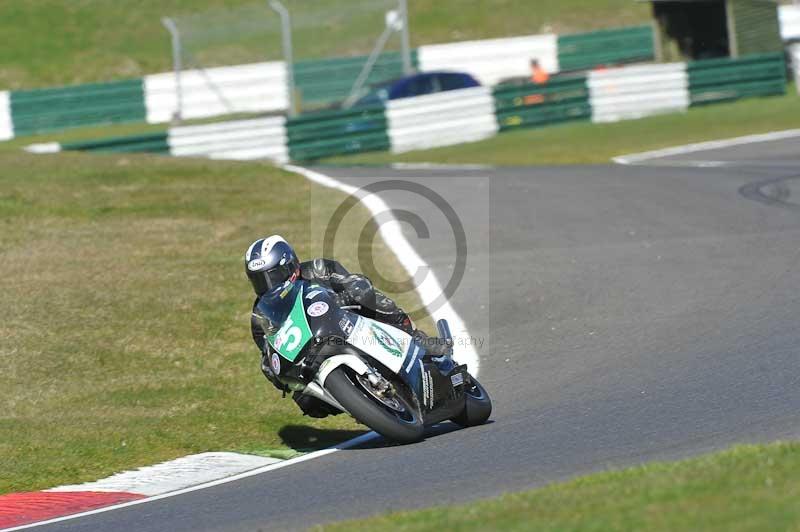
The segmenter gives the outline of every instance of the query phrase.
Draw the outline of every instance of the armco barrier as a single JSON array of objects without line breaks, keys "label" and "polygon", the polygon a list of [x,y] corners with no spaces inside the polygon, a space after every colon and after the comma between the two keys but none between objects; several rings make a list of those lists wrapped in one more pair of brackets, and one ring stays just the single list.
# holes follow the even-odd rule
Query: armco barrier
[{"label": "armco barrier", "polygon": [[651,61],[654,57],[654,34],[651,26],[638,26],[632,27],[561,36],[558,37],[558,62],[562,71],[568,71],[588,69],[598,65],[626,63],[641,61]]},{"label": "armco barrier", "polygon": [[800,40],[800,5],[781,5],[779,8],[779,16],[781,32],[781,35],[784,41]]},{"label": "armco barrier", "polygon": [[631,66],[592,72],[587,76],[556,76],[545,84],[504,84],[491,89],[479,87],[391,101],[386,108],[380,105],[346,110],[331,110],[311,113],[289,120],[278,117],[174,128],[166,132],[60,145],[52,143],[29,147],[30,151],[43,153],[65,149],[99,151],[145,151],[177,155],[240,159],[265,158],[280,162],[287,160],[308,161],[336,155],[390,149],[397,153],[488,138],[497,132],[526,127],[536,127],[573,120],[613,121],[684,110],[690,105],[708,104],[742,97],[780,94],[785,91],[785,66],[782,54],[764,54],[738,59],[717,59],[698,62]]},{"label": "armco barrier", "polygon": [[13,124],[11,113],[9,91],[0,91],[0,141],[10,139],[14,137]]},{"label": "armco barrier", "polygon": [[[358,76],[367,60],[367,56],[358,56],[317,60],[307,60],[295,62],[293,71],[295,80],[295,85],[301,104],[305,108],[335,103],[342,101],[348,96]],[[365,86],[403,76],[402,56],[397,52],[388,52],[380,55],[368,77]],[[417,68],[417,54],[415,50],[412,54],[412,65]]]},{"label": "armco barrier", "polygon": [[200,156],[218,159],[248,160],[253,159],[270,159],[279,163],[288,162],[288,153],[285,118],[279,116],[269,118],[233,121],[193,126],[173,127],[168,132],[168,142],[170,154],[174,156]]},{"label": "armco barrier", "polygon": [[760,54],[738,59],[723,58],[692,62],[687,67],[690,85],[691,104],[695,105],[732,100],[745,97],[784,94],[786,89],[786,67],[783,53]]},{"label": "armco barrier", "polygon": [[386,109],[386,115],[388,122],[388,135],[391,142],[391,150],[396,153],[476,141],[496,135],[498,128],[491,89],[486,87],[469,88],[410,98],[401,99],[388,102]]},{"label": "armco barrier", "polygon": [[[181,115],[183,119],[192,119],[246,112],[284,111],[288,106],[288,98],[286,90],[286,74],[283,62],[266,62],[234,66],[182,71],[180,76],[181,92]],[[179,107],[176,81],[174,73],[164,73],[144,77],[144,90],[148,123],[162,123],[170,120]]]},{"label": "armco barrier", "polygon": [[290,159],[298,161],[312,160],[335,155],[389,149],[390,143],[387,132],[387,123],[383,105],[376,105],[367,107],[345,110],[325,111],[304,115],[288,120],[286,125]]},{"label": "armco barrier", "polygon": [[689,107],[689,85],[685,63],[672,63],[634,66],[590,72],[588,79],[592,111],[592,121],[597,122],[611,122],[642,117],[657,114],[684,111]]},{"label": "armco barrier", "polygon": [[530,75],[530,60],[537,59],[543,68],[550,72],[559,71],[557,40],[556,35],[532,35],[521,37],[471,41],[422,46],[418,49],[419,66],[422,71],[437,71],[441,70],[466,72],[471,74],[484,85],[493,85],[505,78],[517,77]]},{"label": "armco barrier", "polygon": [[79,85],[64,87],[11,92],[10,103],[14,131],[17,136],[62,130],[70,127],[129,122],[144,122],[145,114],[142,80],[130,80],[116,82]]},{"label": "armco barrier", "polygon": [[131,152],[169,153],[169,148],[167,140],[168,133],[165,131],[146,134],[124,136],[80,142],[65,143],[61,145],[61,149],[65,150],[120,153]]},{"label": "armco barrier", "polygon": [[584,76],[560,79],[553,79],[545,85],[537,85],[528,83],[519,85],[501,85],[494,88],[494,95],[497,120],[501,131],[519,128],[535,127],[575,120],[587,120],[591,115],[588,90]]}]

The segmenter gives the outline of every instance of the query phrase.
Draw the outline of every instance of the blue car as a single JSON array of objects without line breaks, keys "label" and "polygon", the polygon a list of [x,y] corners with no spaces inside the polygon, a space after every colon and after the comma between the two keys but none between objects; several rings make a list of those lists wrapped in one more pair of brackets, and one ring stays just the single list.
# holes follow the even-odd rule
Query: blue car
[{"label": "blue car", "polygon": [[356,101],[353,107],[363,106],[387,102],[387,101],[447,91],[480,86],[479,82],[469,74],[456,72],[425,72],[381,83],[372,87],[370,92]]}]

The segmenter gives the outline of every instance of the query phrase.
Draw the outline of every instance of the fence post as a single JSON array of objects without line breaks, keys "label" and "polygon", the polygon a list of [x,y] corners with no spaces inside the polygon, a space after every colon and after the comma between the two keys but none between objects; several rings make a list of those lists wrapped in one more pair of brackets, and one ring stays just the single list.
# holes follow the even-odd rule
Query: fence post
[{"label": "fence post", "polygon": [[295,85],[293,69],[293,57],[290,14],[286,8],[277,0],[269,0],[269,4],[270,8],[277,12],[281,19],[282,31],[282,43],[284,58],[286,69],[287,85],[289,104],[289,116],[293,117],[297,115],[298,111],[296,103],[295,90]]},{"label": "fence post", "polygon": [[398,0],[399,4],[398,8],[400,15],[402,25],[401,32],[401,44],[403,67],[403,71],[406,76],[411,75],[414,71],[411,58],[408,9],[407,0]]},{"label": "fence post", "polygon": [[797,93],[800,94],[800,43],[794,43],[789,49],[791,58],[792,68],[794,75]]},{"label": "fence post", "polygon": [[346,109],[351,107],[358,99],[359,93],[366,82],[371,71],[378,59],[388,40],[395,30],[392,26],[387,25],[375,46],[368,57],[351,89],[350,93],[341,106]]},{"label": "fence post", "polygon": [[177,107],[173,115],[173,121],[181,122],[183,114],[183,102],[181,78],[182,64],[182,52],[180,34],[178,28],[173,19],[164,16],[161,20],[162,23],[171,35],[171,41],[173,60],[173,67],[175,78],[175,86],[177,103]]}]

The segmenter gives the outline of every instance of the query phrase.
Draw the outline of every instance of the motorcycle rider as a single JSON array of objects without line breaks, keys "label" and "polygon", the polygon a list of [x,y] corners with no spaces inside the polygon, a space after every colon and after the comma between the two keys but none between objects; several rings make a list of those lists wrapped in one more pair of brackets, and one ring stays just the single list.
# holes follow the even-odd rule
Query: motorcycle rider
[{"label": "motorcycle rider", "polygon": [[[436,338],[429,338],[415,327],[408,315],[391,299],[375,288],[366,276],[350,273],[337,261],[321,258],[301,263],[290,244],[278,234],[254,241],[249,247],[244,258],[245,271],[256,295],[251,316],[251,335],[261,353],[261,368],[266,378],[285,393],[285,387],[277,380],[270,366],[271,347],[266,339],[267,333],[261,324],[265,322],[256,313],[260,298],[277,287],[283,287],[286,282],[301,279],[328,287],[336,293],[336,303],[340,306],[354,306],[359,314],[388,324],[403,330],[425,346],[427,353],[432,356],[441,356],[448,353],[450,346]],[[295,392],[293,398],[307,416],[323,417],[340,412],[321,400]]]}]

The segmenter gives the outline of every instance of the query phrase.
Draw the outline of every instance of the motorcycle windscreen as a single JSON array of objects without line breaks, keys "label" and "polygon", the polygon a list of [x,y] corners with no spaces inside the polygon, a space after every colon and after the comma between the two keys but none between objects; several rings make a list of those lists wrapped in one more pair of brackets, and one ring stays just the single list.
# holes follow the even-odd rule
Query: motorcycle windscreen
[{"label": "motorcycle windscreen", "polygon": [[293,286],[289,285],[276,288],[262,295],[257,302],[256,306],[252,312],[267,335],[273,335],[281,326],[291,311],[294,300]]}]

